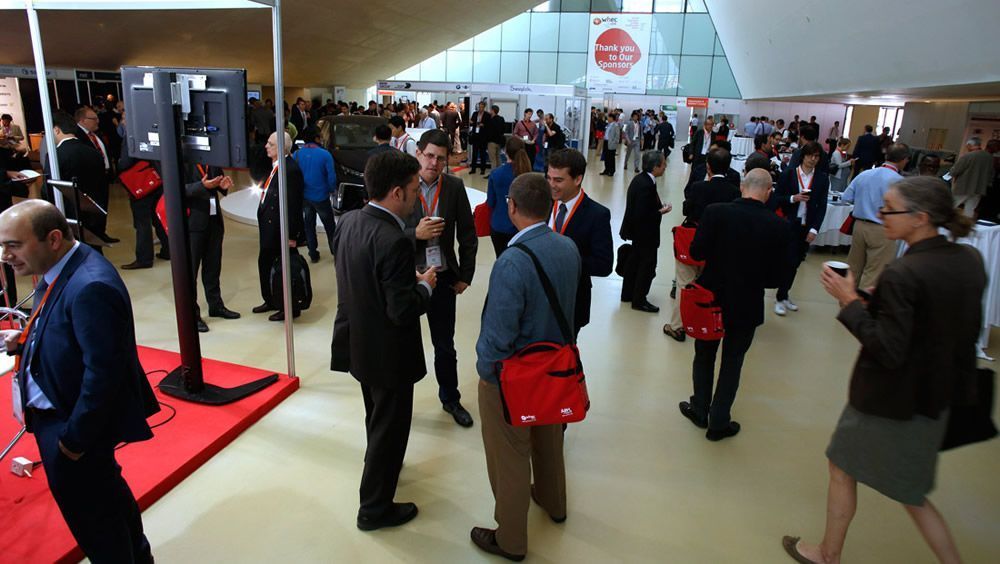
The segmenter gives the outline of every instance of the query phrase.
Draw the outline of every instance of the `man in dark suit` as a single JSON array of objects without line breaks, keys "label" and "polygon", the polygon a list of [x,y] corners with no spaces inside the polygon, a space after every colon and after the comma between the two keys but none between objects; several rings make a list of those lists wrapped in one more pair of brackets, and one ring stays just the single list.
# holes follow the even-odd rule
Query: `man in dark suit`
[{"label": "man in dark suit", "polygon": [[470,166],[470,174],[475,174],[478,167],[484,175],[491,164],[488,162],[487,147],[487,136],[489,129],[486,123],[490,115],[486,108],[485,103],[481,102],[478,105],[478,111],[473,114],[470,119],[469,141],[471,157]]},{"label": "man in dark suit", "polygon": [[387,125],[381,124],[375,127],[373,138],[376,143],[376,145],[367,151],[367,156],[368,158],[380,152],[391,150],[394,148],[390,145],[392,138],[392,129]]},{"label": "man in dark suit", "polygon": [[879,139],[873,135],[873,126],[869,125],[865,125],[864,129],[865,133],[858,137],[852,156],[856,159],[854,169],[854,176],[873,167],[881,155],[881,149]]},{"label": "man in dark suit", "polygon": [[[702,215],[691,249],[692,258],[705,261],[705,268],[697,283],[714,293],[717,303],[721,306],[725,337],[721,340],[696,340],[693,367],[693,396],[679,405],[681,413],[699,428],[707,429],[706,438],[715,442],[739,433],[740,425],[731,420],[730,412],[738,388],[743,359],[752,342],[756,327],[763,323],[764,288],[777,286],[783,272],[788,242],[788,226],[765,206],[772,187],[769,173],[757,168],[747,175],[741,187],[742,198],[731,203],[720,203],[709,206]],[[713,396],[714,366],[720,343],[722,347],[721,367]]]},{"label": "man in dark suit", "polygon": [[703,127],[699,129],[691,136],[690,143],[690,150],[692,157],[692,166],[703,163],[711,147],[714,135],[713,129],[714,127],[714,118],[706,115]]},{"label": "man in dark suit", "polygon": [[[711,175],[708,172],[706,161],[707,161],[707,153],[701,162],[691,165],[691,171],[685,189],[685,193],[693,183],[709,179]],[[727,180],[731,182],[734,186],[739,186],[741,182],[741,174],[737,171],[728,167],[724,171],[716,170],[715,174],[724,174]],[[731,154],[731,145],[730,141],[721,140],[717,141],[712,141],[709,147],[709,153],[714,150],[718,149],[722,149]]]},{"label": "man in dark suit", "polygon": [[642,172],[633,178],[627,192],[626,206],[620,234],[622,239],[631,241],[632,252],[624,272],[621,296],[621,302],[631,302],[632,309],[652,313],[658,312],[659,308],[648,301],[647,296],[653,280],[657,263],[657,253],[660,243],[660,226],[662,215],[670,212],[673,207],[669,204],[663,204],[657,192],[656,179],[663,175],[666,168],[666,159],[660,151],[648,150],[642,154]]},{"label": "man in dark suit", "polygon": [[657,137],[657,148],[663,153],[665,157],[669,157],[671,151],[675,145],[675,132],[672,124],[666,118],[665,114],[661,114],[660,123],[654,127],[654,131]]},{"label": "man in dark suit", "polygon": [[[270,281],[270,273],[274,264],[280,260],[282,244],[294,248],[305,244],[303,222],[302,203],[304,195],[304,181],[301,171],[294,159],[289,156],[291,141],[289,135],[285,133],[284,155],[286,166],[286,200],[289,241],[281,240],[279,196],[277,132],[270,136],[265,147],[267,155],[273,162],[272,169],[262,188],[261,200],[257,212],[259,239],[258,272],[263,303],[252,309],[253,313],[261,313],[278,310],[267,318],[271,321],[284,321],[285,317],[281,295],[273,296]],[[293,310],[293,318],[297,318],[301,312],[297,310]]]},{"label": "man in dark suit", "polygon": [[[108,210],[109,193],[107,172],[101,155],[88,140],[81,140],[77,135],[80,128],[75,120],[66,113],[56,112],[53,116],[54,137],[57,145],[60,178],[65,181],[76,180],[81,191],[87,195],[104,210]],[[85,214],[82,219],[87,229],[100,235],[106,235],[107,216],[103,214]],[[51,201],[53,197],[46,188],[42,196]],[[48,177],[48,163],[45,164],[45,172]],[[99,247],[95,247],[98,252],[103,252]],[[86,110],[92,114],[93,110]]]},{"label": "man in dark suit", "polygon": [[[220,280],[224,232],[224,223],[220,200],[233,186],[232,179],[224,175],[220,168],[197,164],[187,166],[185,171],[186,179],[185,189],[188,207],[187,223],[189,234],[191,269],[192,275],[196,281],[200,268],[202,282],[208,307],[209,316],[226,319],[239,319],[240,314],[227,308],[222,299]],[[199,307],[197,325],[199,332],[206,332],[210,329],[201,316]]]},{"label": "man in dark suit", "polygon": [[35,436],[51,492],[69,528],[85,555],[93,562],[153,562],[149,543],[144,534],[139,509],[114,457],[117,444],[149,440],[153,435],[146,418],[160,410],[137,355],[132,310],[127,289],[112,265],[99,254],[75,241],[66,219],[52,204],[39,200],[27,200],[0,214],[0,239],[3,245],[3,259],[21,276],[35,275],[41,278],[35,310],[24,331],[3,330],[7,352],[18,355],[15,372],[15,414]]},{"label": "man in dark suit", "polygon": [[297,98],[295,106],[291,110],[289,120],[295,127],[297,132],[304,132],[305,128],[312,122],[310,118],[308,109],[306,107],[306,102],[302,97]]},{"label": "man in dark suit", "polygon": [[491,108],[491,114],[487,119],[487,126],[483,135],[486,139],[487,143],[487,149],[492,169],[494,170],[500,166],[500,150],[505,146],[506,138],[506,120],[499,114],[500,110],[499,106],[493,105]]},{"label": "man in dark suit", "polygon": [[[432,294],[427,313],[428,323],[434,348],[434,369],[439,388],[438,394],[443,410],[451,415],[460,426],[468,427],[474,424],[471,415],[460,403],[461,395],[458,388],[457,354],[454,343],[458,296],[470,286],[475,272],[475,260],[478,244],[471,207],[464,184],[459,177],[444,173],[449,152],[450,140],[445,132],[435,129],[423,133],[417,145],[417,159],[420,164],[418,201],[411,213],[404,217],[406,224],[405,234],[414,244],[416,265],[437,268],[439,283]],[[456,239],[458,244],[457,255],[455,249]]]},{"label": "man in dark suit", "polygon": [[802,162],[798,167],[786,169],[779,178],[776,189],[769,202],[770,209],[781,209],[790,229],[790,244],[788,249],[787,272],[785,278],[778,288],[776,298],[775,313],[780,316],[786,315],[787,311],[798,311],[799,307],[789,298],[789,291],[794,282],[798,267],[804,259],[811,244],[818,234],[826,214],[829,185],[829,175],[818,167],[824,152],[818,142],[810,141],[801,148]]},{"label": "man in dark suit", "polygon": [[592,287],[591,276],[606,277],[612,272],[614,259],[611,225],[611,215],[609,209],[587,196],[582,190],[582,184],[587,164],[583,155],[575,149],[567,148],[549,154],[546,176],[552,191],[553,210],[549,218],[549,226],[553,230],[572,239],[580,252],[583,266],[577,292],[576,306],[574,316],[574,331],[578,335],[580,330],[589,323]]},{"label": "man in dark suit", "polygon": [[437,279],[433,267],[422,274],[416,272],[412,243],[404,232],[404,219],[418,203],[419,164],[414,157],[398,151],[377,154],[366,164],[365,183],[370,199],[366,207],[344,215],[334,237],[338,303],[332,342],[331,371],[348,371],[361,384],[366,416],[367,448],[360,490],[360,507],[356,523],[359,529],[370,530],[403,524],[417,516],[417,506],[412,503],[393,502],[410,431],[414,384],[426,374],[419,317],[427,311]]}]

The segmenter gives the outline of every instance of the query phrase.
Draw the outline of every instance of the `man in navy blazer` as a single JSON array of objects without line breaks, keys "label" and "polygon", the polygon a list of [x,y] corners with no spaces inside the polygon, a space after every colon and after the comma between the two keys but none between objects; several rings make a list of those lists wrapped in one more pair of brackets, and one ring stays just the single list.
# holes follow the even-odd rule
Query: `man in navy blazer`
[{"label": "man in navy blazer", "polygon": [[606,277],[612,272],[614,257],[611,227],[611,215],[609,209],[587,196],[581,189],[587,163],[583,155],[575,149],[568,148],[551,153],[549,158],[546,176],[550,186],[554,203],[548,222],[550,229],[568,237],[576,244],[582,260],[581,278],[578,287],[574,318],[574,329],[576,334],[589,323],[591,300],[591,276]]},{"label": "man in navy blazer", "polygon": [[50,203],[29,199],[0,214],[0,243],[4,248],[2,258],[20,276],[42,276],[31,321],[26,331],[3,331],[7,351],[20,357],[16,374],[19,396],[15,398],[15,414],[21,414],[28,430],[35,435],[50,490],[80,548],[92,562],[152,562],[150,546],[143,532],[139,508],[114,457],[117,444],[147,440],[153,435],[145,419],[160,409],[137,356],[131,301],[125,286],[114,267],[96,251],[75,241],[64,215]]},{"label": "man in navy blazer", "polygon": [[878,138],[873,135],[873,127],[870,125],[865,125],[864,129],[865,133],[857,138],[852,157],[856,159],[854,171],[855,176],[860,173],[871,168],[877,161],[881,153],[881,149]]},{"label": "man in navy blazer", "polygon": [[482,316],[481,332],[476,346],[479,382],[479,407],[488,474],[495,499],[494,517],[498,525],[496,529],[473,527],[470,538],[482,550],[516,561],[522,561],[527,551],[529,497],[542,507],[556,524],[565,521],[567,504],[562,425],[514,426],[506,422],[499,384],[499,361],[509,358],[529,344],[543,341],[565,343],[564,333],[549,301],[533,261],[525,249],[536,256],[551,284],[567,325],[572,325],[573,304],[581,274],[581,259],[573,242],[552,232],[545,223],[549,213],[549,195],[544,177],[538,173],[525,173],[514,179],[507,203],[508,214],[518,231],[498,259],[491,273],[487,300]]},{"label": "man in navy blazer", "polygon": [[781,174],[769,203],[770,209],[780,209],[788,222],[791,232],[790,246],[788,252],[788,268],[784,282],[779,285],[776,297],[775,313],[780,316],[786,315],[787,311],[798,311],[798,306],[789,299],[789,291],[794,282],[798,267],[804,259],[811,244],[818,234],[826,214],[829,185],[829,175],[819,168],[823,151],[818,142],[810,141],[801,148],[802,161],[799,166],[787,169]]}]

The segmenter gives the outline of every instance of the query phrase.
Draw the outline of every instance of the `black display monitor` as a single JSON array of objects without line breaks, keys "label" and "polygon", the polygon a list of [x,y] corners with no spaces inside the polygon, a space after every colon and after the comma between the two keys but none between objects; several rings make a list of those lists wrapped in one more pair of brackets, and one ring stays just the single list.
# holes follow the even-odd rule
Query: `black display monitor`
[{"label": "black display monitor", "polygon": [[152,73],[159,70],[173,73],[177,85],[174,90],[175,102],[181,105],[183,128],[180,134],[184,162],[216,166],[241,168],[247,166],[247,141],[246,112],[247,90],[245,69],[213,69],[128,66],[121,68],[122,84],[126,114],[127,148],[129,155],[134,158],[157,161],[161,160],[157,118],[153,102]]}]

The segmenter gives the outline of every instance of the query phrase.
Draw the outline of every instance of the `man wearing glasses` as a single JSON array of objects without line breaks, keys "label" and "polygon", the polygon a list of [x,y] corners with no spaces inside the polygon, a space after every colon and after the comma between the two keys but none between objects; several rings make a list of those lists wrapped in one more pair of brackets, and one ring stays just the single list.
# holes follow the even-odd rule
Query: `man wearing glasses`
[{"label": "man wearing glasses", "polygon": [[855,219],[852,243],[847,260],[851,271],[862,289],[874,286],[879,276],[888,263],[892,261],[896,253],[896,244],[888,239],[885,234],[879,212],[885,193],[892,184],[902,179],[900,172],[905,169],[910,157],[909,147],[902,143],[896,143],[887,148],[886,161],[882,166],[864,171],[854,178],[842,196],[842,200],[854,204],[853,215]]},{"label": "man wearing glasses", "polygon": [[[451,141],[445,131],[435,129],[424,132],[417,144],[416,157],[420,164],[418,197],[411,214],[406,219],[405,233],[414,242],[416,265],[421,272],[432,268],[436,269],[438,283],[431,296],[427,315],[434,351],[434,369],[439,388],[439,398],[445,411],[461,426],[470,427],[473,423],[471,415],[460,403],[461,394],[458,389],[457,354],[454,343],[456,320],[456,297],[468,288],[473,279],[478,241],[476,234],[471,207],[463,181],[458,177],[445,173]],[[457,255],[455,249],[456,238],[458,242]]]}]

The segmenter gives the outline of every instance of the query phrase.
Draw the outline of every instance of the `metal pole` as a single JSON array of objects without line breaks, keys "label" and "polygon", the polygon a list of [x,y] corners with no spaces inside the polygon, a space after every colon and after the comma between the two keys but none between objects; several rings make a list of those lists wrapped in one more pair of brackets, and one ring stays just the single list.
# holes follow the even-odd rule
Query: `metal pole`
[{"label": "metal pole", "polygon": [[[50,178],[54,180],[60,180],[58,159],[54,137],[51,104],[48,94],[46,79],[46,71],[43,52],[43,46],[37,12],[34,8],[32,0],[26,0],[26,10],[28,19],[36,70],[37,79],[39,87],[39,93],[45,131],[44,136],[50,168]],[[53,190],[54,204],[65,214],[65,208],[62,195],[58,190]]]},{"label": "metal pole", "polygon": [[180,137],[177,126],[179,120],[178,109],[171,97],[172,72],[156,71],[153,75],[153,98],[157,118],[160,149],[161,172],[166,203],[172,274],[181,361],[180,372],[185,391],[192,393],[200,393],[204,388],[199,337],[196,329],[195,300],[195,283],[189,259],[189,238],[185,211],[186,207],[182,181]]},{"label": "metal pole", "polygon": [[281,258],[285,333],[287,362],[287,374],[294,378],[295,372],[292,299],[291,294],[290,255],[287,242],[289,242],[284,133],[284,118],[281,16],[281,0],[275,0],[272,10],[275,96],[276,134],[278,161],[280,233],[281,239]]}]

